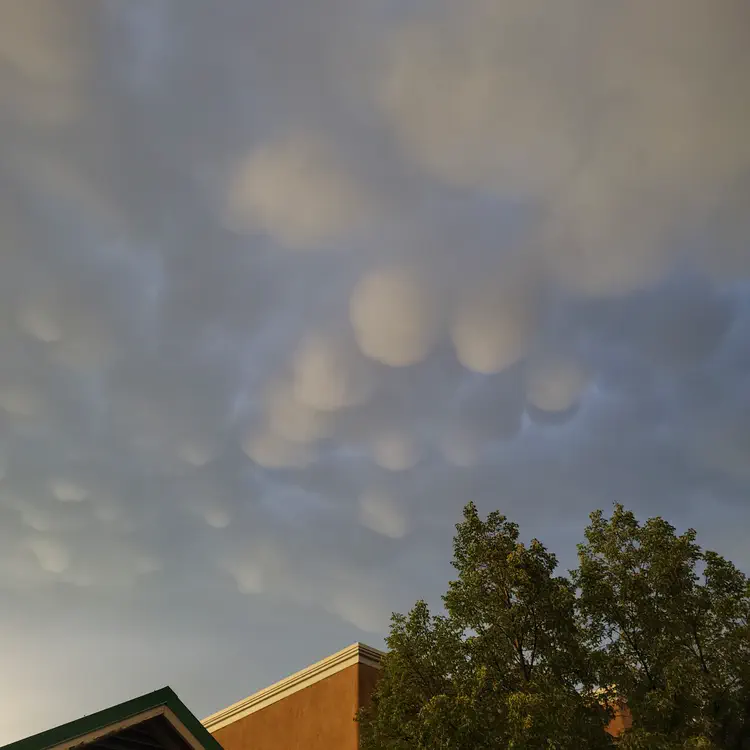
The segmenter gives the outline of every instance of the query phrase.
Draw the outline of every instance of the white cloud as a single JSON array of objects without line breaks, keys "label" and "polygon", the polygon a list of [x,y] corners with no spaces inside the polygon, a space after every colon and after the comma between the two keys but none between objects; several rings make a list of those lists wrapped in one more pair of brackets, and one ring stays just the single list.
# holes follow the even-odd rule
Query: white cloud
[{"label": "white cloud", "polygon": [[397,367],[412,365],[424,359],[430,352],[436,341],[439,331],[439,310],[435,292],[426,278],[415,271],[396,269],[388,269],[369,273],[361,279],[353,290],[350,303],[350,318],[359,347],[366,356],[390,366]]},{"label": "white cloud", "polygon": [[536,329],[538,312],[536,308],[537,300],[532,287],[519,283],[482,283],[478,288],[469,289],[459,301],[451,322],[451,336],[459,361],[469,369],[482,374],[499,373],[524,358]]},{"label": "white cloud", "polygon": [[329,415],[299,402],[295,397],[295,388],[289,384],[281,382],[272,385],[267,400],[267,410],[268,422],[271,432],[285,440],[297,443],[311,443],[326,436],[331,428]]},{"label": "white cloud", "polygon": [[212,527],[218,529],[223,529],[228,527],[231,522],[231,517],[229,513],[226,509],[219,507],[208,508],[204,513],[204,518],[207,524]]},{"label": "white cloud", "polygon": [[574,171],[581,154],[581,118],[577,98],[559,84],[561,76],[570,75],[571,62],[564,51],[553,61],[557,68],[548,69],[539,51],[564,47],[554,37],[561,35],[572,43],[576,35],[569,19],[579,8],[553,9],[537,2],[495,4],[470,1],[437,20],[418,21],[398,33],[386,50],[388,62],[379,97],[384,113],[410,155],[437,177],[460,187],[485,187],[509,194],[534,195],[560,186]]},{"label": "white cloud", "polygon": [[62,502],[80,502],[89,498],[89,493],[86,488],[75,482],[63,478],[55,480],[50,484],[50,488],[55,498]]},{"label": "white cloud", "polygon": [[238,166],[230,186],[225,220],[231,228],[242,233],[266,232],[282,245],[294,249],[324,246],[335,242],[354,231],[366,218],[371,208],[368,197],[339,163],[333,151],[318,138],[308,133],[294,133],[281,140],[271,142],[251,152]]},{"label": "white cloud", "polygon": [[420,459],[420,448],[415,438],[401,431],[395,430],[381,432],[374,438],[372,446],[373,455],[376,463],[383,468],[392,471],[403,471],[415,467]]},{"label": "white cloud", "polygon": [[39,565],[44,571],[55,574],[61,574],[67,569],[70,563],[70,554],[67,548],[60,542],[54,538],[38,536],[30,539],[28,543],[29,547],[35,556]]},{"label": "white cloud", "polygon": [[249,564],[235,568],[233,572],[239,591],[244,594],[257,594],[264,592],[264,581],[263,574],[256,565]]},{"label": "white cloud", "polygon": [[303,469],[311,463],[313,455],[310,448],[298,442],[289,441],[272,433],[252,432],[243,440],[242,449],[255,463],[265,468],[274,469]]},{"label": "white cloud", "polygon": [[53,0],[11,0],[6,9],[6,20],[0,32],[0,54],[5,62],[34,81],[56,84],[66,83],[81,76],[88,66],[85,47],[82,43],[81,32],[84,26],[80,12],[81,3],[75,0],[70,5],[78,7],[64,9]]},{"label": "white cloud", "polygon": [[344,408],[354,406],[366,401],[372,390],[374,377],[370,369],[356,349],[342,334],[315,332],[308,335],[300,344],[293,355],[294,385],[294,396],[303,404],[322,411],[334,411]]},{"label": "white cloud", "polygon": [[399,539],[405,536],[408,530],[408,520],[403,506],[386,493],[375,490],[369,490],[361,495],[359,501],[360,513],[359,517],[361,524],[379,534],[395,539]]},{"label": "white cloud", "polygon": [[661,2],[658,9],[644,2],[604,4],[581,0],[551,9],[547,2],[470,0],[443,13],[427,14],[399,30],[385,48],[383,82],[376,95],[385,119],[402,144],[404,153],[440,180],[454,186],[488,189],[502,196],[520,196],[536,201],[542,212],[528,242],[558,280],[576,291],[596,296],[624,294],[664,277],[689,240],[689,227],[698,228],[714,212],[750,166],[750,149],[744,136],[750,97],[742,83],[745,68],[750,61],[744,31],[748,11],[738,2],[709,5],[699,0]]},{"label": "white cloud", "polygon": [[531,363],[526,385],[526,395],[529,402],[535,407],[543,411],[558,412],[567,410],[577,402],[586,385],[587,379],[585,370],[577,360],[571,357],[557,356],[549,356]]}]

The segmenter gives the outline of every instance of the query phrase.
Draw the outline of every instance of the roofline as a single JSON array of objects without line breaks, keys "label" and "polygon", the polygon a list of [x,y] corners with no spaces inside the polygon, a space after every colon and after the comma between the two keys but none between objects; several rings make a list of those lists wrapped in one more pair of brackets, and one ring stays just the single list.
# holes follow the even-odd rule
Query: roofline
[{"label": "roofline", "polygon": [[384,652],[360,643],[355,643],[350,646],[262,690],[203,719],[202,724],[208,731],[213,732],[266,707],[356,664],[364,664],[379,669]]},{"label": "roofline", "polygon": [[220,745],[181,701],[171,688],[166,687],[141,696],[4,746],[0,750],[63,750],[91,742],[103,736],[141,722],[158,715],[163,715],[195,750],[222,750]]}]

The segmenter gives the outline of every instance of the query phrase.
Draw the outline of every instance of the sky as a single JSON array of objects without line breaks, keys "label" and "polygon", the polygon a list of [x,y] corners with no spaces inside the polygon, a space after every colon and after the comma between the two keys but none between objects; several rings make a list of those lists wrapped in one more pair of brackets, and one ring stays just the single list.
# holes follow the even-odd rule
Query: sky
[{"label": "sky", "polygon": [[0,744],[168,684],[202,717],[358,640],[382,648],[390,616],[423,597],[437,606],[450,578],[451,536],[465,502],[502,511],[558,554],[562,570],[572,567],[589,511],[621,502],[644,518],[659,514],[750,571],[750,137],[750,5],[744,0],[292,0],[2,0],[0,31],[0,644]]}]

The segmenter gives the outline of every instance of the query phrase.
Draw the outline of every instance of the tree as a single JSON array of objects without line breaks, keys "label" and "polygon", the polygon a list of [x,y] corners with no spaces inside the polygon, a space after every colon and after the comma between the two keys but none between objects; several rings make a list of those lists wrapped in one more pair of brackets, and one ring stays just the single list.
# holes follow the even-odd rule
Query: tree
[{"label": "tree", "polygon": [[[365,750],[568,750],[610,748],[660,750],[750,750],[750,586],[745,575],[720,555],[699,549],[693,529],[679,536],[665,520],[656,517],[641,525],[633,514],[616,505],[610,520],[595,511],[579,549],[579,567],[567,577],[556,575],[557,559],[537,540],[521,544],[518,526],[495,511],[483,521],[471,502],[455,530],[453,564],[458,574],[443,598],[445,614],[433,615],[421,600],[407,616],[394,614],[382,674],[370,707],[361,713],[361,747]],[[625,700],[632,715],[633,725],[616,739],[605,731],[617,701]]]},{"label": "tree", "polygon": [[575,590],[568,579],[554,575],[557,559],[536,539],[526,546],[519,541],[519,528],[497,512],[482,522],[474,505],[468,504],[455,536],[453,565],[459,574],[443,598],[446,615],[432,616],[424,602],[419,602],[408,616],[394,615],[382,676],[369,710],[362,713],[362,747],[366,750],[424,750],[555,749],[608,748],[613,742],[605,730],[609,716],[594,690],[591,668],[585,655],[583,635],[575,619]]},{"label": "tree", "polygon": [[599,511],[592,513],[584,544],[579,545],[579,568],[571,576],[580,593],[578,608],[600,684],[617,686],[633,715],[633,727],[622,740],[622,748],[678,748],[697,747],[745,750],[750,747],[750,589],[746,575],[715,552],[701,551],[692,528],[679,536],[671,525],[659,517],[640,524],[632,513],[617,505],[610,520]]}]

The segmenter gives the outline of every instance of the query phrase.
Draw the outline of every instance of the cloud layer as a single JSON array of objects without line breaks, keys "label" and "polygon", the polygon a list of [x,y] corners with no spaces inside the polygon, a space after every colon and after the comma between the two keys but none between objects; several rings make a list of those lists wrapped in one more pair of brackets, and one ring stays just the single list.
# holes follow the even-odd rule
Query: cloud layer
[{"label": "cloud layer", "polygon": [[[737,532],[750,517],[750,349],[750,88],[750,10],[743,0],[616,1],[469,0],[453,3],[331,0],[119,3],[71,0],[61,15],[57,0],[7,0],[0,47],[0,631],[26,655],[0,671],[0,744],[170,682],[199,714],[211,712],[357,639],[380,644],[390,612],[438,595],[448,578],[451,530],[465,501],[504,511],[556,550],[567,565],[588,511],[617,502],[697,528],[707,543],[750,566]],[[207,685],[204,676],[221,664],[222,686]]]}]

